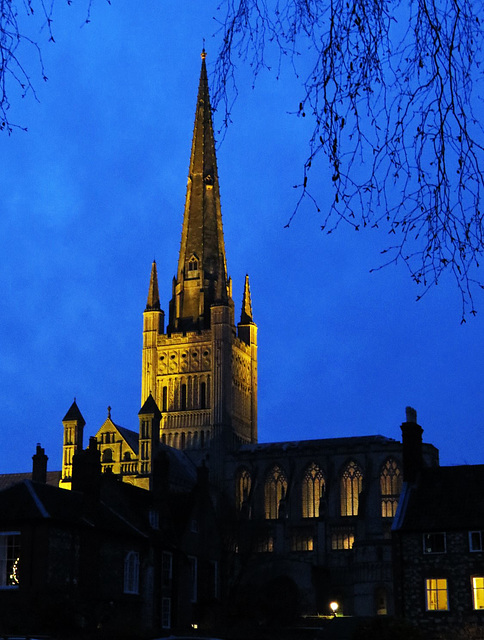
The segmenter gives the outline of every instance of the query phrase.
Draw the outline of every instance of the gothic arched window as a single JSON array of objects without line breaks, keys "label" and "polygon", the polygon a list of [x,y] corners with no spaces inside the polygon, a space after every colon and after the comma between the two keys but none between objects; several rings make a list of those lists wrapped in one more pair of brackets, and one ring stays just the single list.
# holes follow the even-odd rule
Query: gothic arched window
[{"label": "gothic arched window", "polygon": [[360,468],[354,461],[350,461],[347,465],[343,472],[341,479],[341,516],[354,516],[358,515],[359,497],[362,487],[363,476]]},{"label": "gothic arched window", "polygon": [[265,517],[268,519],[277,519],[279,515],[279,509],[282,501],[284,501],[286,497],[287,487],[287,480],[284,472],[279,465],[275,465],[266,477],[265,486]]},{"label": "gothic arched window", "polygon": [[394,517],[398,505],[398,501],[401,490],[402,482],[402,478],[400,470],[395,460],[391,458],[389,458],[382,467],[380,478],[382,517]]},{"label": "gothic arched window", "polygon": [[317,464],[313,463],[306,469],[302,484],[302,517],[306,518],[315,517],[319,517],[320,500],[324,493],[324,477],[321,469]]},{"label": "gothic arched window", "polygon": [[235,488],[236,492],[236,506],[239,511],[241,510],[244,503],[247,503],[249,496],[251,488],[251,477],[250,473],[247,469],[243,468],[238,471],[236,477],[236,484]]}]

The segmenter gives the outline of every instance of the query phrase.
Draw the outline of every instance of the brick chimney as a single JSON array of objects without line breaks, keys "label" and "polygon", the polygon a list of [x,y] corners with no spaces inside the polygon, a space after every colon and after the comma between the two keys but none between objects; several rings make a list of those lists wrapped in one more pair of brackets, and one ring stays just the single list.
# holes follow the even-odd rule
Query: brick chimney
[{"label": "brick chimney", "polygon": [[40,443],[37,443],[36,452],[32,457],[33,462],[32,473],[32,481],[41,483],[46,484],[47,478],[47,465],[48,457],[45,453],[45,449],[41,447]]},{"label": "brick chimney", "polygon": [[100,455],[97,445],[97,441],[95,437],[90,437],[88,449],[77,452],[73,457],[72,480],[72,490],[79,491],[94,498],[98,498],[102,471]]},{"label": "brick chimney", "polygon": [[403,450],[403,480],[407,482],[414,482],[423,465],[422,440],[423,428],[417,424],[417,411],[411,407],[406,407],[406,421],[401,425]]}]

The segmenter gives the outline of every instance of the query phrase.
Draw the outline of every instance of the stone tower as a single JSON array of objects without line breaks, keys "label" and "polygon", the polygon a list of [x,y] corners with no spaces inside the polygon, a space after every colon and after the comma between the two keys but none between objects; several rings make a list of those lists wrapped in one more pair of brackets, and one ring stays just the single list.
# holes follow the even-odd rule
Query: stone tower
[{"label": "stone tower", "polygon": [[172,298],[169,305],[168,326],[164,329],[164,313],[160,308],[156,263],[152,265],[148,297],[143,323],[142,404],[152,395],[161,412],[160,441],[177,448],[196,451],[207,449],[225,451],[236,448],[238,444],[257,442],[257,328],[253,320],[249,281],[246,275],[240,322],[235,326],[231,282],[227,274],[214,137],[205,58],[203,51],[195,119],[180,250],[177,273],[173,280]]},{"label": "stone tower", "polygon": [[62,473],[60,484],[61,487],[70,488],[72,479],[73,456],[83,450],[83,430],[86,423],[76,403],[75,399],[62,421],[64,429],[63,450]]}]

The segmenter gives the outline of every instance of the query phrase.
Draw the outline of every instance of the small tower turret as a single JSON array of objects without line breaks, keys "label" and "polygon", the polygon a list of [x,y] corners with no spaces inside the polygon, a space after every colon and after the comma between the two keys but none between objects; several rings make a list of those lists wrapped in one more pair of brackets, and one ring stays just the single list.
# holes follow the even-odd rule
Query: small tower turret
[{"label": "small tower turret", "polygon": [[[158,445],[160,441],[160,431],[161,413],[151,393],[138,413],[139,421],[139,466],[138,471],[140,476],[146,477],[146,489],[150,489],[150,487],[153,471],[153,465],[158,449]],[[139,486],[144,486],[140,483]]]},{"label": "small tower turret", "polygon": [[246,274],[245,279],[240,321],[237,326],[237,332],[239,339],[248,345],[250,349],[250,386],[251,390],[250,399],[250,442],[257,442],[258,435],[257,430],[257,386],[258,382],[257,363],[257,326],[253,320],[252,304],[249,280],[249,276]]},{"label": "small tower turret", "polygon": [[157,344],[158,336],[164,332],[164,313],[160,306],[157,272],[156,261],[153,261],[152,265],[147,303],[143,316],[143,341],[142,364],[142,396],[141,401],[143,404],[151,391],[155,389],[157,370]]},{"label": "small tower turret", "polygon": [[71,489],[72,473],[72,463],[74,455],[83,450],[83,429],[86,423],[74,399],[74,401],[62,421],[64,429],[63,456],[62,469],[62,477],[60,483],[61,487]]}]

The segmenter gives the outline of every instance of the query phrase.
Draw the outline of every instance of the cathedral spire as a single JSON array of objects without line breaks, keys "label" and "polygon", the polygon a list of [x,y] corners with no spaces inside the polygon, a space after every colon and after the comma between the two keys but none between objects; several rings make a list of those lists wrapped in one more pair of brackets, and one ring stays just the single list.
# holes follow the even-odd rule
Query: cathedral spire
[{"label": "cathedral spire", "polygon": [[203,49],[192,144],[181,242],[175,290],[170,308],[169,331],[201,329],[210,327],[210,306],[215,303],[220,304],[228,304],[230,299],[227,274],[214,136],[207,73],[205,60],[206,55]]},{"label": "cathedral spire", "polygon": [[148,296],[147,300],[146,311],[160,310],[160,304],[158,283],[156,262],[154,259],[152,266]]}]

